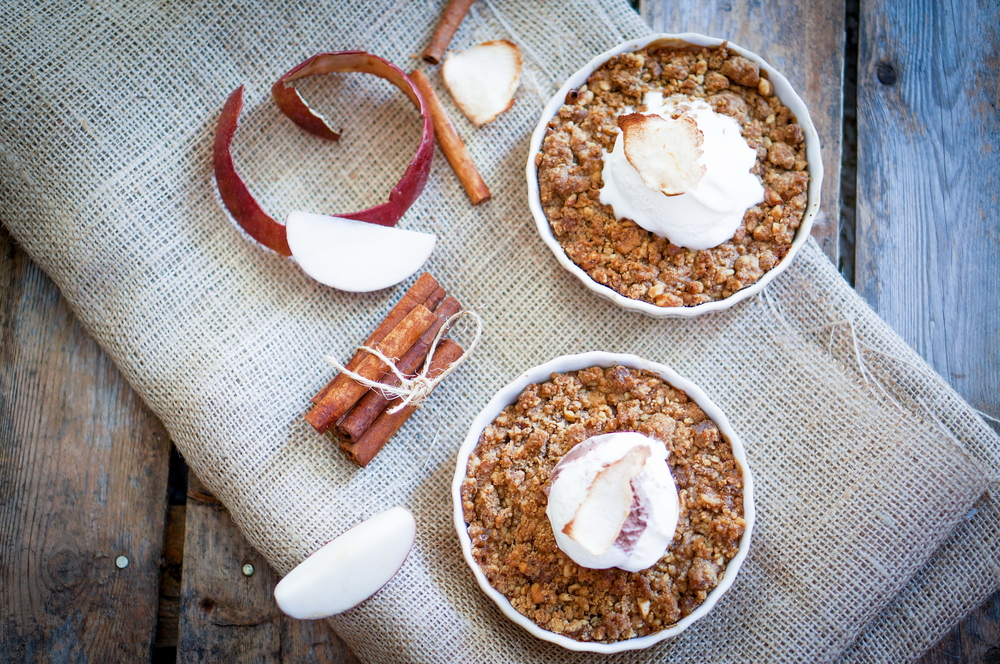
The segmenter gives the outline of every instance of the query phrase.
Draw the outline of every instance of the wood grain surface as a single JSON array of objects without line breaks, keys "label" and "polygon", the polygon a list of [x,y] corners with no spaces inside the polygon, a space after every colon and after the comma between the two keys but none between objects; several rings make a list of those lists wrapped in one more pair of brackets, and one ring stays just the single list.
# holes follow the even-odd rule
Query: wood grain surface
[{"label": "wood grain surface", "polygon": [[997,593],[964,620],[925,655],[917,664],[1000,664],[1000,593]]},{"label": "wood grain surface", "polygon": [[758,0],[642,0],[639,12],[654,31],[671,33],[694,32],[727,39],[759,55],[785,75],[807,105],[821,140],[825,175],[821,195],[821,209],[811,233],[835,265],[838,260],[840,201],[841,144],[843,132],[842,91],[844,67],[844,23],[845,5],[841,2],[802,2],[798,0],[775,0],[763,3]]},{"label": "wood grain surface", "polygon": [[1000,2],[986,0],[953,3],[906,0],[867,0],[861,3],[858,86],[858,163],[856,289],[890,325],[973,406],[1000,419],[1000,308],[996,305],[1000,289],[1000,53]]},{"label": "wood grain surface", "polygon": [[[271,593],[279,577],[242,537],[225,508],[192,475],[188,495],[177,663],[214,662],[249,662],[354,664],[357,660],[336,636],[326,621],[304,621],[287,618],[277,608]],[[249,564],[249,576],[242,569]]]},{"label": "wood grain surface", "polygon": [[[166,500],[169,441],[159,421],[150,414],[107,357],[76,322],[53,284],[13,243],[5,229],[0,229],[0,464],[0,662],[134,662],[148,659],[157,619],[157,592]],[[116,567],[117,556],[127,556],[127,568]]]}]

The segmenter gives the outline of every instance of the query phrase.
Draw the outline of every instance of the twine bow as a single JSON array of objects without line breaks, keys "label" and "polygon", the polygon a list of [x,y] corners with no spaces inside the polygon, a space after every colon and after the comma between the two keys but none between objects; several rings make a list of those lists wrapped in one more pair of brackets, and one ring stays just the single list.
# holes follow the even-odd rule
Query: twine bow
[{"label": "twine bow", "polygon": [[[436,386],[462,363],[472,352],[480,340],[482,333],[482,321],[479,315],[469,310],[462,310],[448,318],[435,336],[421,370],[414,377],[408,377],[394,365],[398,358],[389,358],[376,348],[362,345],[358,348],[372,354],[382,361],[400,382],[399,386],[393,386],[372,380],[348,369],[332,356],[324,356],[325,360],[337,369],[359,383],[379,393],[388,400],[400,400],[397,404],[386,412],[395,413],[410,405],[420,407]],[[436,349],[450,329],[461,319],[470,316],[476,323],[475,335],[471,342],[458,358],[432,379],[429,374],[433,357]]]}]

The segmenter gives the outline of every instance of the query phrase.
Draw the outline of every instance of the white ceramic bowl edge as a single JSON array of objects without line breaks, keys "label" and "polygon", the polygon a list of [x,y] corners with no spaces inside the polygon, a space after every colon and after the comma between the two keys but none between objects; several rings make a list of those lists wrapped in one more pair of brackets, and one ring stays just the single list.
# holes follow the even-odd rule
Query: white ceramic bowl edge
[{"label": "white ceramic bowl edge", "polygon": [[760,64],[762,70],[766,71],[777,95],[796,117],[805,134],[806,150],[810,180],[807,193],[808,199],[804,217],[788,252],[777,265],[767,272],[755,283],[724,299],[688,307],[660,307],[653,304],[628,298],[595,281],[569,258],[553,234],[541,205],[535,161],[545,135],[548,123],[563,104],[567,93],[584,84],[591,73],[611,57],[627,52],[639,50],[657,41],[676,40],[699,46],[718,46],[727,40],[694,33],[656,34],[640,39],[627,41],[597,56],[570,77],[544,107],[538,123],[531,137],[526,169],[530,209],[541,237],[551,250],[560,264],[598,295],[626,309],[638,311],[653,317],[690,317],[726,309],[760,292],[791,263],[794,256],[808,239],[814,221],[819,211],[823,168],[819,138],[806,106],[785,77],[758,55],[731,43],[727,43],[727,48]]},{"label": "white ceramic bowl edge", "polygon": [[[536,637],[574,651],[596,652],[605,654],[645,648],[675,636],[709,612],[732,585],[749,549],[755,518],[752,477],[743,444],[723,413],[700,388],[665,365],[643,359],[634,355],[599,352],[589,352],[580,354],[561,356],[526,371],[496,393],[474,420],[457,455],[456,469],[452,485],[453,514],[455,526],[462,548],[463,555],[481,589],[492,599],[507,617]],[[544,629],[515,610],[506,597],[493,588],[472,556],[472,548],[462,507],[461,487],[466,475],[469,457],[477,444],[481,433],[503,408],[515,401],[522,390],[530,384],[547,381],[552,373],[572,371],[594,366],[608,367],[620,365],[647,370],[663,378],[675,387],[684,390],[716,424],[732,445],[734,456],[741,467],[744,483],[744,516],[746,527],[737,554],[726,567],[724,578],[697,609],[670,628],[645,636],[609,644],[577,641]]]}]

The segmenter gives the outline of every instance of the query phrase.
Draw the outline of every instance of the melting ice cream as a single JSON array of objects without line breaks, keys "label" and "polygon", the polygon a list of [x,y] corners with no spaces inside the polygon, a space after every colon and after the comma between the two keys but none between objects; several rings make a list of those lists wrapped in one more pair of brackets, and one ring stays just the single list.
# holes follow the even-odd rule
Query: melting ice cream
[{"label": "melting ice cream", "polygon": [[612,206],[616,217],[628,219],[677,245],[693,249],[709,249],[732,238],[749,207],[763,201],[764,189],[750,170],[755,166],[756,151],[748,145],[735,119],[715,112],[704,100],[673,97],[665,100],[660,92],[648,92],[643,100],[648,110],[642,114],[630,114],[618,119],[621,129],[611,153],[605,154],[602,175],[604,183],[600,193],[600,203]]},{"label": "melting ice cream", "polygon": [[553,469],[546,511],[560,549],[581,566],[596,569],[616,567],[634,572],[650,567],[662,557],[675,534],[679,513],[679,501],[676,487],[666,460],[668,453],[665,444],[634,432],[620,432],[591,437],[571,449]]}]

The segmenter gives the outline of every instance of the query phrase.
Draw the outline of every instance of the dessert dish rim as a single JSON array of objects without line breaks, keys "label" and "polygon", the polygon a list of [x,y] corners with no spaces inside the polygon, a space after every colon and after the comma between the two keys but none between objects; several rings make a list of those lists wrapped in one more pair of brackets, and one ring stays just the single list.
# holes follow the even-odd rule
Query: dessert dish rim
[{"label": "dessert dish rim", "polygon": [[[756,514],[753,495],[753,481],[743,444],[723,412],[696,384],[680,375],[666,365],[630,354],[594,351],[560,356],[520,373],[518,377],[496,392],[472,422],[468,433],[457,453],[456,469],[452,484],[453,518],[464,558],[480,587],[507,617],[537,638],[551,642],[572,651],[602,653],[606,654],[642,649],[676,636],[711,610],[732,585],[748,553]],[[652,372],[684,392],[703,409],[729,441],[743,476],[743,502],[746,527],[737,553],[727,565],[723,579],[694,611],[671,627],[652,634],[611,643],[583,642],[546,630],[515,610],[507,598],[491,586],[472,554],[471,540],[462,507],[461,488],[466,476],[468,461],[485,427],[529,385],[549,380],[551,374],[579,370],[594,366],[609,367],[621,365]]]},{"label": "dessert dish rim", "polygon": [[[642,38],[625,41],[597,56],[569,77],[545,105],[530,139],[526,169],[529,207],[541,237],[563,267],[575,276],[591,291],[625,309],[636,311],[655,318],[679,317],[686,318],[726,309],[759,293],[788,266],[808,239],[815,219],[820,209],[820,192],[824,173],[819,137],[805,104],[785,77],[760,56],[727,40],[696,33],[657,33]],[[541,204],[535,156],[539,153],[549,122],[562,106],[569,91],[584,84],[591,73],[614,56],[643,49],[657,41],[680,41],[691,45],[713,47],[726,43],[728,49],[759,64],[774,88],[774,93],[795,116],[804,133],[809,177],[806,208],[788,253],[757,281],[728,297],[691,306],[665,307],[627,297],[597,282],[571,260],[555,237]]]}]

